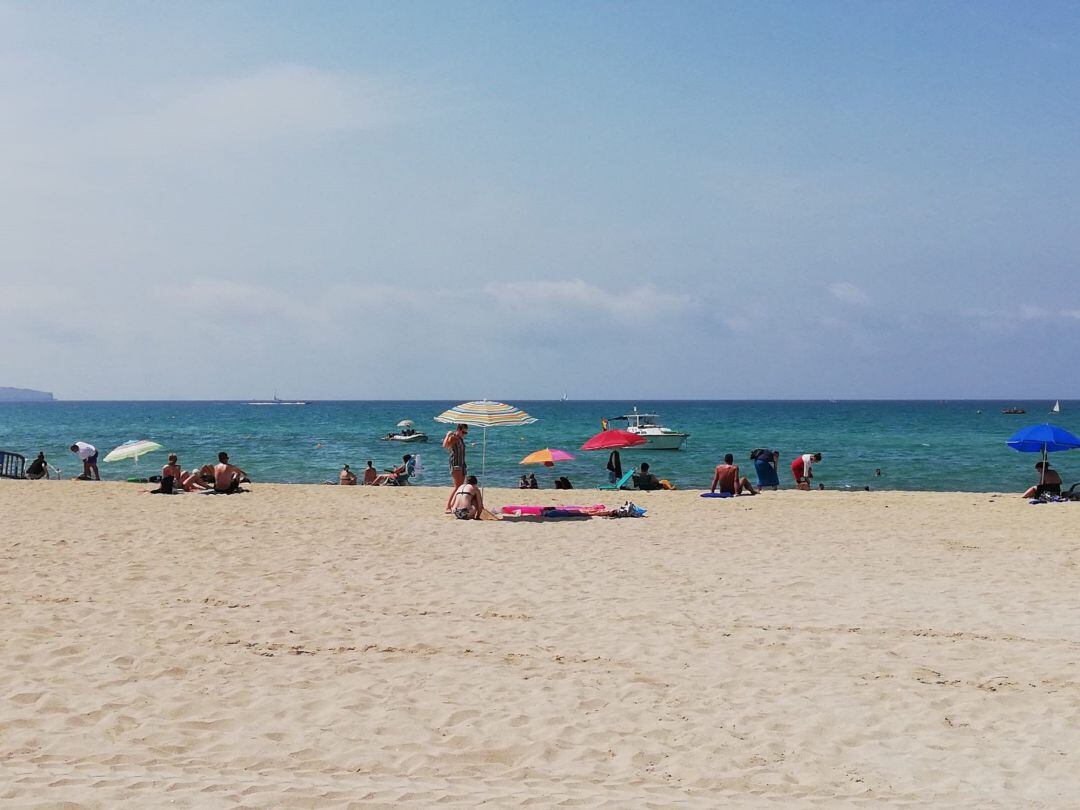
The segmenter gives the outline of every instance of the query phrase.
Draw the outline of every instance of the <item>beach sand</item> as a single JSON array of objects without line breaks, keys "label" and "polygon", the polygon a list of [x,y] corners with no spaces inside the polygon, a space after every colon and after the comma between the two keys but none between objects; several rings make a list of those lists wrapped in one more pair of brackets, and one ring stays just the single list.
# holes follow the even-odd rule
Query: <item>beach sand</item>
[{"label": "beach sand", "polygon": [[460,522],[441,514],[447,490],[258,485],[241,496],[150,496],[132,484],[0,481],[0,530],[3,639],[0,652],[0,802],[6,807],[59,805],[102,807],[552,806],[671,807],[839,806],[1074,807],[1080,792],[1080,504],[1030,506],[1019,497],[982,494],[785,492],[728,500],[701,500],[696,493],[488,492],[489,503],[621,503],[627,496],[650,510],[647,519],[532,523]]}]

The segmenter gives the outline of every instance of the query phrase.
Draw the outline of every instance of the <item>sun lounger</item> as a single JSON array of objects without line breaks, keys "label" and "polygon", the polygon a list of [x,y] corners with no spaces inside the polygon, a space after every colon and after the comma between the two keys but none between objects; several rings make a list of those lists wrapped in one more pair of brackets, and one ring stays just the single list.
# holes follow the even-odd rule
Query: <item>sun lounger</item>
[{"label": "sun lounger", "polygon": [[616,483],[608,483],[602,484],[597,487],[600,490],[618,490],[623,488],[630,480],[634,474],[634,470],[632,469],[624,474]]}]

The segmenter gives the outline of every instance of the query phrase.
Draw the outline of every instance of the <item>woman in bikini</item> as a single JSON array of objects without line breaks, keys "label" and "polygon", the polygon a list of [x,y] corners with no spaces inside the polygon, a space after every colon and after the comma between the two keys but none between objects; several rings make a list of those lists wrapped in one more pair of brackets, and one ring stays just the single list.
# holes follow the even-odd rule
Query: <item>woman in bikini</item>
[{"label": "woman in bikini", "polygon": [[456,518],[466,520],[479,519],[483,509],[482,494],[477,485],[477,478],[470,475],[465,479],[465,483],[456,490],[451,498],[451,508]]}]

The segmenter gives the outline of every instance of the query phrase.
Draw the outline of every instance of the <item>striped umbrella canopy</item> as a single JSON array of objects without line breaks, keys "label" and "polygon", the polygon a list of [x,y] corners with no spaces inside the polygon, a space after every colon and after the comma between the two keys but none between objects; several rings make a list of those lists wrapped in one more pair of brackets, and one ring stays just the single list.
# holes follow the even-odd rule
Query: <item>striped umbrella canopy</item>
[{"label": "striped umbrella canopy", "polygon": [[453,424],[463,424],[483,428],[484,432],[482,455],[482,477],[486,472],[486,437],[488,427],[522,426],[534,423],[538,420],[520,409],[508,404],[486,400],[466,402],[445,411],[433,419],[438,422]]},{"label": "striped umbrella canopy", "polygon": [[518,426],[531,424],[538,421],[519,408],[503,403],[483,400],[467,402],[445,411],[434,419],[438,422],[456,424],[464,424],[484,428],[502,426]]},{"label": "striped umbrella canopy", "polygon": [[149,440],[132,440],[125,443],[114,449],[107,454],[104,459],[105,462],[111,462],[129,459],[134,459],[137,463],[139,456],[162,449],[162,445]]}]

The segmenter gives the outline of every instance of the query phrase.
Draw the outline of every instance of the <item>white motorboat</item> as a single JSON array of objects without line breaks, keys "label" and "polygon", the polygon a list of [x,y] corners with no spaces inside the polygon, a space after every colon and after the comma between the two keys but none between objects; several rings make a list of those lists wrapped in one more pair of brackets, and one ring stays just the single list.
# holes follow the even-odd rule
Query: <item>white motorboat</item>
[{"label": "white motorboat", "polygon": [[656,450],[679,450],[689,436],[689,434],[673,430],[660,424],[658,415],[654,414],[638,413],[636,405],[632,413],[610,419],[609,422],[627,421],[626,430],[646,439],[646,444],[634,446],[626,450],[633,450],[645,449]]},{"label": "white motorboat", "polygon": [[286,401],[278,398],[276,393],[271,401],[251,401],[247,403],[248,405],[259,406],[300,406],[308,404],[306,401]]},{"label": "white motorboat", "polygon": [[410,443],[428,442],[428,438],[427,434],[415,430],[413,421],[406,419],[400,421],[396,426],[402,430],[397,433],[391,433],[384,437],[383,440]]}]

